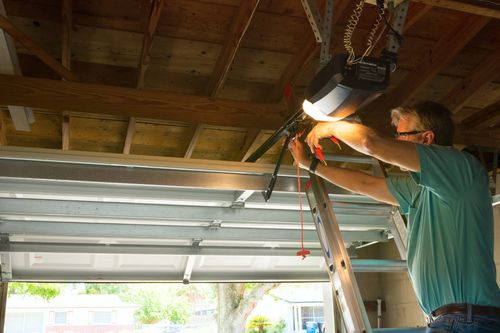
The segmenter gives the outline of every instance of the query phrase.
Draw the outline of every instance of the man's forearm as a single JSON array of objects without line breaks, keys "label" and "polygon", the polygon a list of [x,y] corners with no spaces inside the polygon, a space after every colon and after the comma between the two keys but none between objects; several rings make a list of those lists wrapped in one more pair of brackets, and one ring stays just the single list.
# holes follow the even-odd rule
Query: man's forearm
[{"label": "man's forearm", "polygon": [[369,196],[376,200],[382,201],[390,204],[397,205],[395,198],[390,193],[385,183],[385,179],[382,177],[378,177],[367,174],[363,172],[329,165],[318,164],[315,174],[338,186],[353,192]]}]

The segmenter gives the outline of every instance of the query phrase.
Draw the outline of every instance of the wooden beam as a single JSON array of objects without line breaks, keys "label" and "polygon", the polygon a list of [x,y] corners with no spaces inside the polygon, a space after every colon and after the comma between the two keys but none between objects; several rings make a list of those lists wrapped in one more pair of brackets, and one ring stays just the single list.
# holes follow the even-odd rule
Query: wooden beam
[{"label": "wooden beam", "polygon": [[389,123],[389,110],[403,104],[411,98],[427,83],[450,62],[476,34],[489,22],[490,18],[473,15],[469,15],[446,33],[436,42],[432,48],[423,54],[413,70],[405,76],[401,83],[396,87],[378,98],[362,110],[366,118],[379,125],[381,128],[388,129]]},{"label": "wooden beam", "polygon": [[243,162],[246,160],[255,149],[258,141],[257,141],[260,136],[261,131],[259,129],[253,128],[249,128],[246,134],[244,143],[243,144],[241,148],[237,154],[235,160]]},{"label": "wooden beam", "polygon": [[[62,3],[61,17],[62,25],[62,31],[61,62],[63,66],[69,70],[71,70],[71,42],[72,20],[72,0],[63,0]],[[62,150],[70,150],[70,112],[64,110],[62,117]]]},{"label": "wooden beam", "polygon": [[135,135],[135,131],[136,119],[135,117],[130,117],[129,119],[126,137],[125,140],[123,150],[123,154],[130,154],[130,150],[134,135]]},{"label": "wooden beam", "polygon": [[70,114],[68,111],[64,111],[62,117],[62,150],[69,150],[70,148]]},{"label": "wooden beam", "polygon": [[495,125],[500,122],[500,100],[487,107],[463,120],[460,127],[464,130],[475,130],[486,129]]},{"label": "wooden beam", "polygon": [[[6,33],[0,30],[0,73],[7,74],[22,75],[21,68],[20,68],[18,56],[14,42]],[[30,131],[31,129],[30,123],[35,119],[30,109],[18,106],[9,105],[8,107],[14,127],[17,131]],[[3,0],[0,0],[0,15],[6,15]]]},{"label": "wooden beam", "polygon": [[455,137],[455,142],[459,144],[464,144],[467,146],[475,146],[493,148],[500,148],[500,132],[482,130],[480,131],[458,131]]},{"label": "wooden beam", "polygon": [[[403,31],[403,35],[404,34],[424,17],[432,8],[432,6],[415,3],[410,3],[409,11],[408,12]],[[382,39],[374,48],[371,53],[373,55],[379,54],[386,46],[385,39]]]},{"label": "wooden beam", "polygon": [[493,80],[497,77],[500,70],[500,51],[494,51],[455,86],[441,102],[443,104],[447,106],[454,114],[458,114],[462,108],[473,95],[477,91],[486,84]]},{"label": "wooden beam", "polygon": [[[283,96],[283,91],[286,85],[292,84],[296,77],[300,74],[302,70],[316,55],[321,45],[316,42],[313,32],[309,31],[308,37],[302,49],[297,53],[293,57],[285,69],[277,84],[271,92],[268,98],[269,102],[279,102]],[[350,1],[335,1],[334,6],[332,22],[333,30],[335,26],[339,21],[350,4]],[[324,2],[323,0],[322,5],[323,7]]]},{"label": "wooden beam", "polygon": [[44,63],[53,70],[60,76],[66,80],[75,81],[77,80],[76,76],[72,73],[60,63],[44,50],[40,47],[28,36],[18,29],[11,23],[4,16],[0,15],[0,28],[2,29],[34,55],[36,56]]},{"label": "wooden beam", "polygon": [[429,5],[439,7],[460,11],[472,14],[494,18],[500,18],[500,8],[499,4],[494,1],[462,0],[412,0],[412,1]]},{"label": "wooden beam", "polygon": [[281,126],[286,116],[286,111],[283,106],[277,104],[248,102],[172,93],[161,91],[152,91],[73,82],[6,75],[0,75],[0,105],[18,105],[59,110],[65,110],[118,115],[126,117],[137,117],[159,119],[239,127],[244,126],[265,129],[275,129]]},{"label": "wooden beam", "polygon": [[147,24],[145,30],[141,54],[139,62],[138,71],[137,88],[143,89],[144,85],[144,80],[145,74],[150,62],[150,54],[152,47],[153,38],[157,28],[158,23],[160,19],[165,0],[152,0],[152,3],[150,7],[149,16]]},{"label": "wooden beam", "polygon": [[0,111],[0,146],[4,146],[8,145],[7,136],[7,128],[5,119],[5,115],[3,111],[1,109]]},{"label": "wooden beam", "polygon": [[203,131],[205,126],[202,124],[198,124],[192,134],[190,139],[189,144],[186,149],[184,156],[184,158],[191,158],[192,154],[193,153],[197,143]]},{"label": "wooden beam", "polygon": [[215,96],[218,94],[224,83],[230,68],[233,62],[242,40],[249,26],[258,6],[260,0],[246,0],[241,2],[236,14],[233,19],[231,27],[226,36],[225,42],[221,50],[212,74],[206,86],[205,93],[210,96]]},{"label": "wooden beam", "polygon": [[265,130],[259,130],[255,132],[257,133],[251,133],[252,137],[249,137],[248,140],[250,143],[243,156],[241,159],[242,162],[246,161],[250,156],[259,146],[260,141],[261,137],[265,134]]},{"label": "wooden beam", "polygon": [[61,51],[62,49],[61,61],[63,66],[70,70],[71,70],[71,42],[72,20],[72,0],[63,0],[61,17],[62,19],[62,44]]}]

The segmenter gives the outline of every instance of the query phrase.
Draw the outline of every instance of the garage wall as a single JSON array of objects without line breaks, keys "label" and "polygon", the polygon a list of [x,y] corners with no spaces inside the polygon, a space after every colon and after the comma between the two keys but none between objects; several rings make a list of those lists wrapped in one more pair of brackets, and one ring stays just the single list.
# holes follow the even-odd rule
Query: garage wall
[{"label": "garage wall", "polygon": [[[377,282],[371,285],[372,287],[379,288],[386,303],[387,310],[383,315],[382,323],[383,327],[412,327],[425,325],[425,318],[417,303],[415,294],[412,286],[406,273],[380,273]],[[497,282],[500,286],[500,205],[494,206],[494,252],[497,274]],[[395,259],[399,258],[398,252],[393,242],[388,242],[390,243],[377,245],[380,258]],[[365,291],[363,293],[371,296],[376,294],[375,290]],[[370,284],[362,283],[362,288],[370,288]]]},{"label": "garage wall", "polygon": [[[381,287],[386,304],[387,310],[383,315],[382,322],[383,327],[414,327],[425,326],[425,318],[417,302],[415,294],[412,285],[406,272],[400,273],[380,273]],[[383,258],[399,259],[399,254],[394,242],[380,245],[380,253]]]}]

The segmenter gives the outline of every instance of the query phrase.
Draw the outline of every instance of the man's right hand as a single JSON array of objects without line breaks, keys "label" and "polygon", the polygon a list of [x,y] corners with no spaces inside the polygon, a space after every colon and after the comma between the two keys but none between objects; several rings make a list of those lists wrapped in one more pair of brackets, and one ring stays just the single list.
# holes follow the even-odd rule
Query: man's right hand
[{"label": "man's right hand", "polygon": [[288,148],[290,151],[295,161],[295,163],[298,163],[299,167],[303,168],[304,169],[308,169],[311,162],[311,161],[308,157],[304,149],[304,146],[300,141],[298,137],[297,137],[290,141]]}]

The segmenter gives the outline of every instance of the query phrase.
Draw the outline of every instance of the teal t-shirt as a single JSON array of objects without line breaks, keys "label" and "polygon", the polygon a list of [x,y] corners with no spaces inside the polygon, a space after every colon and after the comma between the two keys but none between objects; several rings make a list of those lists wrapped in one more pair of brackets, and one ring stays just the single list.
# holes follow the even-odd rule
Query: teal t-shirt
[{"label": "teal t-shirt", "polygon": [[412,172],[407,176],[387,178],[388,188],[398,202],[401,210],[408,218],[408,241],[407,262],[410,275],[421,308],[428,313],[444,305],[452,303],[467,303],[500,307],[500,290],[496,282],[496,271],[493,252],[493,212],[486,171],[476,158],[471,155],[449,147],[416,144],[420,162],[421,173]]}]

